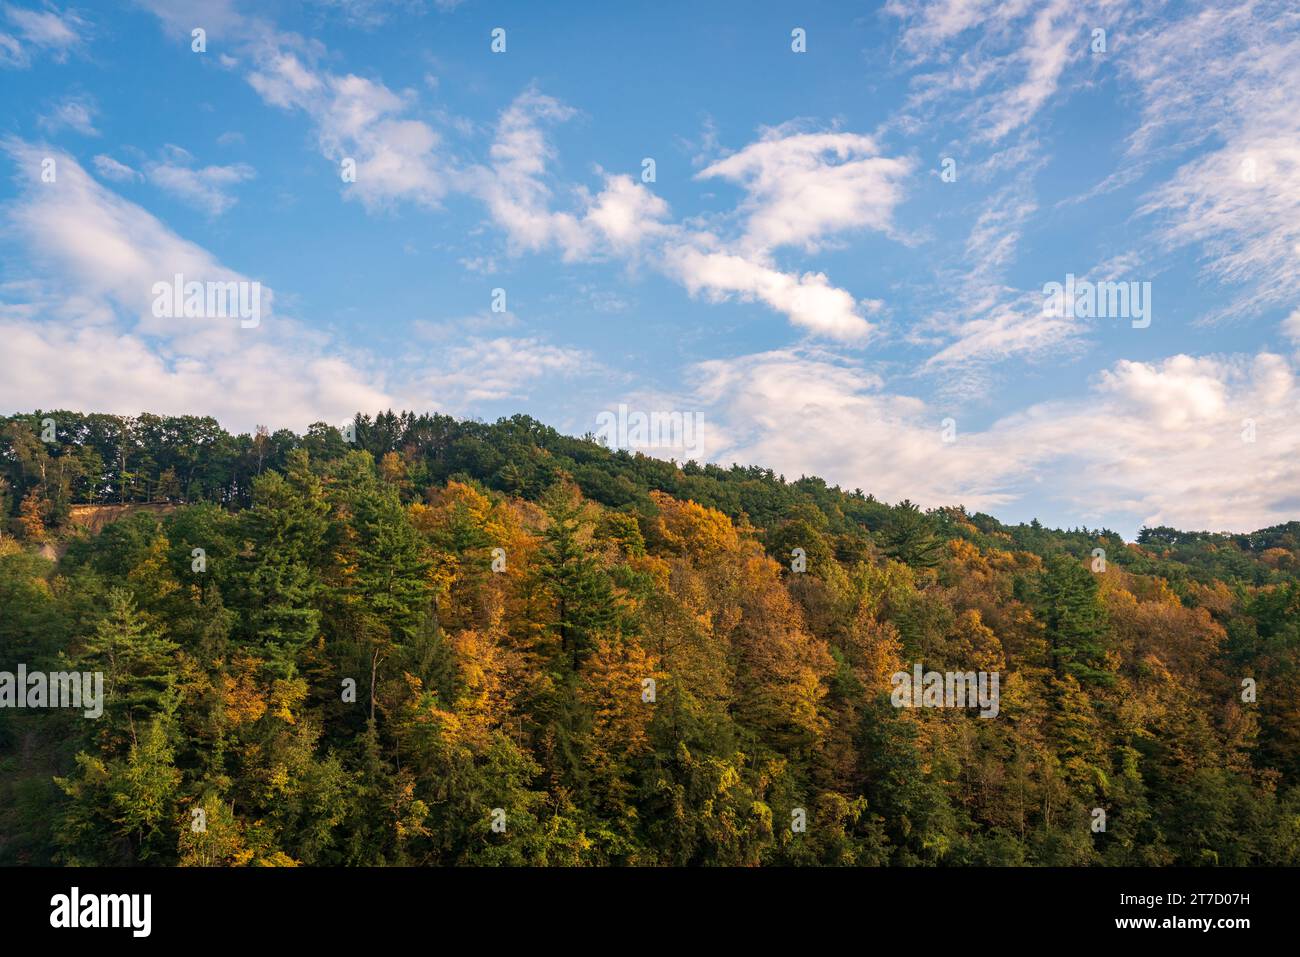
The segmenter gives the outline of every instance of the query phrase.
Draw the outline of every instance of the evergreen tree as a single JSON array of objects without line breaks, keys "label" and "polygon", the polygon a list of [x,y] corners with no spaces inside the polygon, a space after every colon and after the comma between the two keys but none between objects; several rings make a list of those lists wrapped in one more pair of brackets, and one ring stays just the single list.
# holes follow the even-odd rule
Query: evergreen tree
[{"label": "evergreen tree", "polygon": [[298,651],[320,634],[320,614],[318,603],[324,587],[322,574],[327,562],[326,535],[329,528],[328,507],[319,479],[311,473],[306,453],[299,450],[290,456],[287,478],[271,471],[257,477],[253,485],[253,506],[243,513],[240,532],[244,543],[240,558],[239,583],[243,625],[239,637],[249,645],[265,649],[270,670],[284,678],[296,674]]},{"label": "evergreen tree", "polygon": [[541,580],[553,604],[553,616],[550,626],[559,643],[560,654],[568,660],[570,669],[576,670],[580,662],[592,649],[598,636],[615,619],[614,598],[611,580],[597,562],[591,546],[594,523],[576,488],[561,486],[553,487],[543,501],[547,522],[538,556]]},{"label": "evergreen tree", "polygon": [[881,536],[885,555],[908,565],[920,568],[938,565],[942,544],[935,535],[933,523],[914,503],[904,500],[890,512],[889,517]]},{"label": "evergreen tree", "polygon": [[1105,642],[1107,627],[1105,610],[1100,602],[1097,579],[1077,561],[1068,556],[1058,555],[1049,562],[1042,584],[1042,611],[1051,650],[1053,668],[1058,676],[1070,675],[1085,683],[1110,684],[1115,679],[1106,669]]},{"label": "evergreen tree", "polygon": [[139,727],[151,717],[168,710],[174,703],[173,692],[178,676],[177,645],[165,637],[163,628],[150,622],[137,609],[130,589],[114,588],[109,592],[107,613],[84,642],[79,662],[81,668],[104,673],[104,714],[105,734],[137,743]]}]

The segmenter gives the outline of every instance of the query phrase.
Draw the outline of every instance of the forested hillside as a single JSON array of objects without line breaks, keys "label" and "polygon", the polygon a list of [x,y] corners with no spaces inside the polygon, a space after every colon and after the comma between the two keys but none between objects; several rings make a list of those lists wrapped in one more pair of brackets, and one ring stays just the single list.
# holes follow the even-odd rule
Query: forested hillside
[{"label": "forested hillside", "polygon": [[[356,418],[352,428],[231,435],[210,418],[113,417],[49,410],[0,421],[0,669],[103,672],[107,698],[98,720],[68,709],[0,709],[0,864],[369,865],[379,864],[902,865],[1300,864],[1300,522],[1239,536],[1149,528],[1131,545],[1107,530],[1009,526],[957,506],[930,511],[756,468],[677,465],[564,436],[522,415],[490,425],[408,413]],[[921,669],[1001,676],[996,716],[967,707],[895,707],[891,675]]]}]

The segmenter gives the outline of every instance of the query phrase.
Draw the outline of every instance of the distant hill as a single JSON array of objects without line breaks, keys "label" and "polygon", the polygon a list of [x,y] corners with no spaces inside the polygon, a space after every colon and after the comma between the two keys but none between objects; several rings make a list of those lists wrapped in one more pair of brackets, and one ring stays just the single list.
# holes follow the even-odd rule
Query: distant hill
[{"label": "distant hill", "polygon": [[[824,516],[831,534],[851,540],[882,531],[896,509],[860,489],[847,491],[807,475],[793,480],[763,468],[674,462],[624,450],[610,450],[592,437],[570,437],[523,414],[489,423],[407,412],[354,417],[354,441],[345,442],[340,429],[318,422],[302,436],[286,430],[256,435],[227,433],[212,417],[118,416],[40,410],[4,419],[0,435],[0,506],[16,522],[24,499],[45,480],[44,519],[57,527],[68,521],[75,504],[212,502],[236,508],[248,504],[252,478],[264,470],[282,468],[289,452],[300,447],[317,459],[336,457],[353,448],[367,451],[377,460],[390,451],[401,455],[415,488],[457,476],[480,482],[488,488],[533,501],[563,477],[573,481],[587,498],[614,509],[643,512],[650,508],[650,492],[657,490],[717,509],[732,519],[770,530],[800,506],[812,506]],[[1300,520],[1241,535],[1144,527],[1134,550],[1110,529],[1047,530],[1037,523],[1006,525],[984,513],[969,514],[958,505],[927,513],[936,532],[985,545],[1006,544],[1044,556],[1061,549],[1081,558],[1104,545],[1115,561],[1138,565],[1159,557],[1163,574],[1172,580],[1278,582],[1295,574],[1300,556]],[[55,422],[55,442],[39,442],[43,420]]]}]

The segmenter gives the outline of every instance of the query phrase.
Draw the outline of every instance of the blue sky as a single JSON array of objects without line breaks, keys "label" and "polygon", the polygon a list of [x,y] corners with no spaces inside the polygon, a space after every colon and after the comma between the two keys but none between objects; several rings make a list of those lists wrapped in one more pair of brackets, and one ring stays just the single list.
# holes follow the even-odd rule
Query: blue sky
[{"label": "blue sky", "polygon": [[[1300,110],[1300,13],[1293,3],[1023,2],[539,4],[478,2],[157,2],[128,4],[0,3],[0,217],[0,406],[214,414],[229,428],[296,427],[394,406],[491,419],[521,411],[577,435],[612,410],[686,415],[697,427],[690,444],[630,439],[649,453],[760,465],[928,505],[961,504],[1008,520],[1111,527],[1131,537],[1143,523],[1242,531],[1300,517]],[[266,304],[255,327],[217,316],[157,316],[152,287],[179,272],[189,281],[261,283]],[[1044,287],[1067,277],[1150,289],[1150,323],[1045,310]]]}]

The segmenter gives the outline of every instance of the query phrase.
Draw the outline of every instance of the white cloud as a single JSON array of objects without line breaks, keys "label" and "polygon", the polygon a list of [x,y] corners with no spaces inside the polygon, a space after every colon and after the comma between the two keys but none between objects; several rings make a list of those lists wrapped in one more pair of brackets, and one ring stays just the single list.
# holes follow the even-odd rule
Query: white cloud
[{"label": "white cloud", "polygon": [[[796,241],[811,249],[820,236],[855,227],[886,229],[901,192],[897,181],[907,170],[907,161],[879,156],[871,138],[852,134],[791,134],[771,129],[754,149],[705,173],[744,181],[750,191],[751,235],[728,245],[708,231],[670,222],[667,202],[628,175],[604,173],[599,193],[572,186],[565,190],[567,208],[554,209],[547,168],[556,155],[542,127],[571,118],[573,109],[529,87],[501,113],[486,164],[459,165],[442,151],[440,137],[428,123],[408,116],[416,107],[415,91],[396,92],[376,80],[332,73],[315,65],[326,53],[321,45],[238,16],[229,3],[220,8],[226,28],[243,32],[253,68],[247,80],[269,105],[305,111],[315,123],[321,151],[334,161],[356,160],[356,180],[344,189],[374,210],[402,200],[433,208],[451,191],[472,194],[484,202],[493,221],[504,230],[512,254],[557,248],[568,263],[619,257],[632,264],[643,259],[675,278],[719,299],[734,295],[745,301],[760,301],[786,314],[800,328],[845,340],[864,341],[873,328],[861,311],[877,311],[882,303],[873,299],[860,303],[818,271],[788,272],[777,269],[760,246]],[[153,0],[144,0],[174,30],[181,20]]]},{"label": "white cloud", "polygon": [[[566,261],[591,261],[612,254],[633,260],[644,257],[695,295],[703,293],[718,302],[733,297],[746,302],[758,301],[788,316],[793,324],[812,333],[844,341],[863,342],[874,329],[861,313],[880,309],[880,301],[857,302],[849,292],[832,286],[824,273],[787,273],[772,266],[754,241],[739,240],[733,248],[709,232],[672,222],[667,203],[629,175],[604,174],[604,188],[595,196],[573,189],[575,211],[554,211],[546,172],[556,154],[541,125],[571,118],[573,110],[531,88],[520,95],[502,114],[490,152],[491,166],[472,169],[467,177],[516,253],[558,247]],[[875,151],[867,138],[841,134],[779,136],[770,132],[767,139],[701,175],[732,177],[747,183],[755,200],[750,217],[760,216],[754,235],[777,236],[793,229],[802,243],[850,224],[883,229],[898,195],[893,185],[874,198],[858,200],[848,194],[890,181],[905,168],[901,161],[870,158],[836,165],[825,161]],[[784,192],[774,178],[783,168],[793,182]],[[802,203],[809,212],[796,218],[793,207]],[[825,187],[817,187],[818,175],[828,178]],[[763,217],[758,208],[765,203],[771,212]],[[843,209],[832,210],[836,196]]]},{"label": "white cloud", "polygon": [[585,190],[571,189],[577,209],[573,212],[551,210],[552,191],[547,181],[547,167],[556,154],[542,127],[545,122],[561,122],[572,117],[576,111],[531,88],[518,96],[500,116],[489,152],[490,166],[473,168],[465,178],[471,189],[482,199],[494,221],[505,231],[512,250],[536,252],[557,245],[568,262],[602,257],[606,251],[629,257],[647,241],[666,234],[670,229],[663,221],[669,212],[667,203],[627,175],[604,174],[604,188],[593,198]]},{"label": "white cloud", "polygon": [[1295,368],[1283,357],[1263,352],[1257,356],[1205,357],[1175,356],[1153,363],[1122,361],[1102,374],[1087,401],[1045,403],[997,424],[1000,432],[1030,453],[1041,481],[1054,488],[1075,514],[1090,516],[1128,514],[1142,524],[1198,529],[1244,531],[1292,520],[1300,504],[1300,397]]},{"label": "white cloud", "polygon": [[1062,351],[1073,348],[1084,330],[1083,321],[1062,316],[1048,316],[1043,314],[1043,296],[1038,293],[1017,293],[1007,290],[992,290],[994,298],[976,298],[967,303],[971,317],[960,321],[952,331],[956,338],[927,359],[925,366],[928,370],[944,371],[953,366],[979,362],[1001,362],[1013,357],[1028,359],[1051,353],[1059,357]]},{"label": "white cloud", "polygon": [[[155,317],[151,310],[153,284],[181,273],[187,281],[247,281],[247,277],[222,264],[204,249],[179,237],[146,211],[106,190],[85,173],[71,156],[10,139],[3,145],[18,166],[20,197],[9,207],[6,231],[21,241],[38,282],[21,290],[23,302],[11,302],[0,314],[6,348],[6,375],[0,378],[0,403],[8,408],[79,407],[118,412],[156,411],[213,414],[234,427],[250,428],[258,422],[299,427],[393,404],[394,395],[370,383],[381,379],[364,358],[342,359],[328,339],[273,311],[272,290],[264,290],[264,319],[256,329],[243,329],[236,320]],[[40,161],[50,154],[58,161],[57,189],[39,182]]]},{"label": "white cloud", "polygon": [[44,11],[3,4],[4,20],[12,32],[0,31],[0,67],[25,68],[31,65],[35,55],[47,51],[56,62],[63,62],[69,53],[82,44],[88,25],[73,11],[60,12],[55,6],[48,6]]},{"label": "white cloud", "polygon": [[598,231],[600,237],[617,253],[628,256],[645,243],[670,234],[673,229],[663,221],[669,216],[669,207],[665,201],[627,175],[606,175],[605,188],[598,194],[584,215],[584,223]]},{"label": "white cloud", "polygon": [[963,503],[969,508],[989,509],[1014,499],[1009,480],[1018,470],[1015,463],[991,453],[989,437],[962,433],[956,443],[943,442],[943,419],[949,414],[916,398],[887,392],[880,377],[847,360],[818,350],[784,350],[700,363],[692,369],[692,377],[698,384],[694,399],[711,431],[705,440],[716,461],[764,465],[790,477],[815,474],[848,488],[860,487],[889,502],[909,498],[927,505]]},{"label": "white cloud", "polygon": [[[8,207],[4,233],[21,242],[33,280],[0,288],[0,341],[6,342],[6,375],[0,378],[0,406],[13,410],[68,407],[127,413],[211,414],[230,427],[247,430],[259,423],[301,429],[315,421],[338,422],[358,411],[374,412],[391,406],[471,412],[476,402],[525,396],[530,388],[550,377],[571,378],[595,367],[585,351],[551,344],[539,338],[475,338],[440,353],[439,365],[423,368],[409,362],[398,372],[361,348],[338,341],[274,310],[274,291],[263,288],[263,320],[256,328],[243,329],[237,320],[158,317],[152,314],[153,285],[181,273],[186,281],[252,281],[195,244],[178,236],[142,208],[113,194],[86,174],[71,156],[11,139],[2,144],[18,167],[19,198]],[[57,189],[40,182],[41,159],[53,155],[58,163]]]},{"label": "white cloud", "polygon": [[825,274],[808,272],[801,275],[784,273],[740,256],[719,252],[703,252],[685,245],[665,251],[670,270],[693,295],[703,291],[719,302],[731,294],[738,294],[743,301],[760,300],[772,308],[787,315],[794,324],[816,334],[843,341],[861,342],[871,335],[874,326],[858,313],[858,304],[850,293],[830,285]]},{"label": "white cloud", "polygon": [[[1291,520],[1300,506],[1300,389],[1295,365],[1279,355],[1209,357],[1173,356],[1157,362],[1119,361],[1099,375],[1086,395],[1034,405],[977,430],[966,425],[962,415],[908,396],[889,393],[879,377],[848,361],[825,353],[787,350],[699,363],[692,372],[698,386],[690,402],[712,428],[707,447],[720,450],[714,461],[762,464],[788,475],[815,474],[848,488],[860,487],[890,502],[907,497],[928,506],[963,504],[970,509],[994,510],[1025,498],[1048,495],[1058,510],[1092,524],[1123,517],[1132,523],[1242,532]],[[941,442],[942,420],[952,413],[956,421],[956,442]]]},{"label": "white cloud", "polygon": [[1141,211],[1157,219],[1156,242],[1165,250],[1200,248],[1206,274],[1234,291],[1232,301],[1206,318],[1238,318],[1294,301],[1300,294],[1300,123],[1293,92],[1300,87],[1300,12],[1289,3],[1219,3],[1212,3],[1181,20],[1148,29],[1135,39],[1143,55],[1123,62],[1124,73],[1138,87],[1142,119],[1130,142],[1130,155],[1136,163],[1154,155],[1208,143],[1211,149],[1184,163],[1147,197]]},{"label": "white cloud", "polygon": [[476,168],[471,174],[475,189],[486,204],[495,222],[505,230],[514,250],[539,251],[553,244],[560,245],[566,259],[583,258],[590,252],[592,238],[574,214],[550,210],[551,191],[544,179],[548,162],[556,155],[541,127],[542,122],[562,121],[574,115],[574,110],[530,88],[516,98],[500,116],[490,150],[490,168]]},{"label": "white cloud", "polygon": [[1023,9],[1026,3],[1007,3],[1002,0],[931,0],[927,3],[920,0],[888,0],[884,8],[885,12],[904,21],[904,28],[900,42],[902,47],[912,53],[932,53],[946,43],[974,27],[995,18],[1000,8]]},{"label": "white cloud", "polygon": [[[134,315],[149,314],[151,284],[179,272],[201,281],[247,278],[224,267],[202,248],[177,236],[146,211],[107,190],[89,177],[72,156],[13,139],[3,144],[18,166],[18,183],[23,193],[8,211],[10,225],[25,238],[25,252],[39,264],[71,280],[82,293],[105,298]],[[56,158],[58,172],[57,189],[42,188],[40,178],[41,160],[47,155]]]},{"label": "white cloud", "polygon": [[189,46],[193,28],[200,27],[207,31],[209,40],[218,39],[243,38],[252,30],[261,29],[237,10],[239,0],[134,0],[137,5],[148,10],[160,19],[167,30],[178,40]]},{"label": "white cloud", "polygon": [[50,111],[40,116],[37,124],[47,132],[52,134],[64,129],[69,129],[86,136],[98,136],[99,132],[93,124],[97,109],[93,101],[87,97],[75,96],[68,96],[59,101]]},{"label": "white cloud", "polygon": [[1292,342],[1300,345],[1300,309],[1295,309],[1283,322],[1281,326],[1281,330],[1284,336]]},{"label": "white cloud", "polygon": [[[338,11],[348,23],[366,29],[373,29],[391,20],[395,13],[406,19],[423,13],[426,3],[421,0],[310,0],[316,5]],[[432,5],[442,12],[452,12],[466,0],[433,0]]]},{"label": "white cloud", "polygon": [[150,182],[188,204],[213,216],[220,216],[238,201],[230,192],[230,188],[253,178],[256,172],[249,166],[243,163],[226,166],[213,165],[202,167],[193,166],[193,157],[186,151],[177,147],[168,147],[166,159],[145,164],[145,173]]},{"label": "white cloud", "polygon": [[520,325],[520,319],[511,312],[494,313],[486,310],[478,313],[435,321],[420,319],[412,321],[411,328],[415,335],[428,341],[440,343],[470,337],[481,339],[483,334],[514,328]]},{"label": "white cloud", "polygon": [[902,182],[912,169],[908,160],[882,156],[872,137],[842,132],[800,133],[784,127],[766,130],[758,141],[700,171],[696,179],[724,179],[742,185],[747,197],[738,210],[745,220],[744,232],[732,242],[721,242],[712,234],[695,232],[664,251],[670,274],[682,280],[693,295],[702,291],[719,300],[737,293],[743,301],[758,300],[789,317],[792,323],[817,335],[859,344],[871,336],[875,328],[862,313],[880,309],[880,300],[858,302],[850,292],[832,285],[824,272],[789,273],[775,268],[770,255],[778,247],[795,246],[812,253],[829,237],[851,229],[869,229],[893,235],[892,213],[903,197]]},{"label": "white cloud", "polygon": [[1021,290],[1011,286],[1004,276],[1017,259],[1022,233],[1038,208],[1028,181],[1042,162],[1030,152],[1034,162],[1013,182],[987,196],[963,244],[964,269],[945,269],[936,276],[937,305],[932,313],[913,324],[908,336],[914,343],[940,347],[925,362],[922,370],[943,375],[942,391],[947,395],[978,398],[988,383],[987,368],[1010,359],[1027,361],[1049,356],[1057,357],[1077,350],[1090,327],[1086,321],[1058,316],[1044,316],[1042,289]]},{"label": "white cloud", "polygon": [[[1210,309],[1203,320],[1244,318],[1295,300],[1300,290],[1300,270],[1296,269],[1300,232],[1300,119],[1292,101],[1300,79],[1300,11],[1289,0],[1214,0],[1185,6],[1127,0],[992,3],[987,0],[889,0],[885,10],[903,25],[899,47],[915,63],[933,63],[934,70],[913,78],[913,93],[894,126],[914,130],[921,117],[938,122],[956,118],[973,142],[1000,142],[1018,130],[1026,137],[1043,112],[1059,98],[1071,72],[1115,70],[1132,113],[1119,118],[1133,124],[1123,165],[1082,195],[1062,201],[1070,205],[1131,185],[1157,166],[1173,167],[1145,197],[1139,211],[1150,219],[1135,247],[1142,259],[1191,250],[1201,253],[1204,275],[1230,293],[1228,304]],[[1088,46],[1095,28],[1106,28],[1108,51],[1094,56]],[[983,333],[991,317],[977,317],[976,332]],[[1036,169],[1028,163],[1019,176],[1029,178]]]},{"label": "white cloud", "polygon": [[341,421],[358,410],[377,411],[394,403],[390,395],[370,384],[370,378],[344,360],[308,350],[251,347],[231,354],[203,357],[155,348],[148,339],[130,332],[69,322],[18,322],[0,317],[0,334],[6,343],[8,373],[0,387],[0,404],[12,410],[39,408],[72,408],[120,414],[153,413],[213,415],[229,428],[250,430],[257,424],[302,429],[313,421]]},{"label": "white cloud", "polygon": [[[1067,66],[1087,53],[1091,27],[1112,27],[1123,8],[1123,4],[1074,0],[991,2],[987,0],[889,0],[884,10],[904,23],[899,46],[916,62],[936,62],[941,68],[914,78],[907,109],[932,112],[942,100],[945,114],[959,113],[977,142],[996,143],[1028,125],[1058,92]],[[915,124],[915,117],[905,116],[904,124]],[[959,42],[967,44],[959,54],[955,49]]]},{"label": "white cloud", "polygon": [[131,167],[116,160],[105,154],[98,154],[93,159],[94,167],[101,177],[117,182],[126,182],[142,178],[141,174]]},{"label": "white cloud", "polygon": [[400,199],[428,207],[437,207],[456,171],[439,153],[440,136],[427,122],[403,117],[413,105],[413,94],[395,92],[381,83],[351,74],[339,75],[317,68],[310,61],[320,50],[292,35],[267,33],[253,48],[257,65],[247,80],[267,103],[283,108],[303,110],[314,120],[321,152],[337,165],[350,158],[355,164],[355,182],[345,183],[345,195],[358,197],[369,209],[382,208]]},{"label": "white cloud", "polygon": [[784,129],[770,129],[758,141],[700,171],[696,179],[723,178],[743,185],[749,197],[741,208],[748,220],[741,247],[762,254],[781,246],[796,245],[813,252],[824,236],[849,229],[868,229],[891,233],[893,209],[902,201],[902,180],[910,173],[910,163],[904,159],[881,156],[876,142],[869,136],[847,133],[790,133]]},{"label": "white cloud", "polygon": [[1023,63],[1023,77],[1014,87],[991,98],[989,105],[991,122],[981,138],[995,142],[1030,122],[1057,90],[1061,76],[1072,55],[1077,55],[1085,49],[1082,27],[1085,23],[1074,0],[1055,0],[1038,11],[1022,40],[1023,47],[1018,59]]},{"label": "white cloud", "polygon": [[534,337],[524,338],[497,337],[493,339],[474,339],[447,352],[448,365],[438,378],[438,388],[446,390],[443,402],[459,405],[526,397],[528,388],[544,377],[573,377],[591,369],[595,361],[585,350],[552,345]]}]

